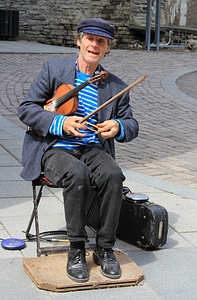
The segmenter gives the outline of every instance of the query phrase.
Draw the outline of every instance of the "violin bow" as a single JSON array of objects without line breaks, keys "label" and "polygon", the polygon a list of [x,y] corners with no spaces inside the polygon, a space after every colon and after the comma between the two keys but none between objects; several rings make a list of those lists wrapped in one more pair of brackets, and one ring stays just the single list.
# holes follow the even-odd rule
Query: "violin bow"
[{"label": "violin bow", "polygon": [[[108,100],[100,106],[95,110],[89,114],[80,121],[81,124],[82,122],[85,126],[86,124],[88,125],[87,128],[92,131],[96,131],[97,126],[94,124],[89,123],[91,122],[86,122],[90,117],[98,112],[111,103],[119,97],[121,96],[128,91],[134,87],[138,84],[145,80],[147,76],[145,75],[144,75],[139,78],[133,83],[129,85],[124,89]],[[93,128],[89,127],[91,126],[95,127]]]}]

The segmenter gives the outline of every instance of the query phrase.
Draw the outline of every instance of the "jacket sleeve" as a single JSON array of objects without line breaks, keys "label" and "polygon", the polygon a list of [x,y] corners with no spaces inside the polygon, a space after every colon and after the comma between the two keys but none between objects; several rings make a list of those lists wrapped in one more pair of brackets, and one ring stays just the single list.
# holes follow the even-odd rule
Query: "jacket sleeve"
[{"label": "jacket sleeve", "polygon": [[117,107],[116,118],[120,120],[121,121],[124,128],[124,136],[122,140],[116,140],[119,142],[128,142],[134,139],[138,136],[139,126],[138,122],[137,121],[133,116],[132,107],[131,109],[129,93],[128,91],[127,93],[125,93],[119,101],[117,105]]},{"label": "jacket sleeve", "polygon": [[23,102],[19,105],[18,112],[19,118],[22,122],[36,131],[38,131],[44,136],[48,135],[49,128],[55,116],[54,112],[47,111],[43,109],[43,106],[48,99],[52,98],[54,89],[53,84],[50,79],[49,67],[48,66],[48,60],[43,65],[42,70],[35,82],[32,85],[28,93]]},{"label": "jacket sleeve", "polygon": [[[109,119],[119,119],[124,127],[124,135],[122,139],[118,139],[117,142],[130,142],[138,136],[139,126],[137,120],[133,116],[132,109],[130,104],[130,100],[129,91],[124,94],[111,103],[98,113],[98,122],[102,122]],[[109,99],[120,92],[127,86],[122,80],[110,73],[107,80],[100,85],[99,93],[99,97],[100,105],[104,103]],[[111,156],[115,159],[115,151],[114,138],[104,139],[99,134],[99,139],[102,145]]]},{"label": "jacket sleeve", "polygon": [[[120,96],[114,101],[103,109],[99,114],[99,120],[100,122],[104,121],[108,119],[119,119],[123,126],[124,130],[124,134],[123,138],[117,142],[128,142],[132,140],[137,137],[138,133],[139,127],[137,120],[133,116],[132,107],[131,109],[129,91],[128,91],[121,96]],[[122,80],[110,73],[108,78],[106,81],[105,85],[101,86],[100,93],[101,104],[105,102],[112,97],[116,95],[128,86]]]}]

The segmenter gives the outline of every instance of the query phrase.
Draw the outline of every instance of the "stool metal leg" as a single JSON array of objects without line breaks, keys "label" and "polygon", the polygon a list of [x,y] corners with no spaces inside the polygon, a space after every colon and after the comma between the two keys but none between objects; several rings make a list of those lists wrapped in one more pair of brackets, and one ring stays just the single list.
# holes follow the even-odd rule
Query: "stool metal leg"
[{"label": "stool metal leg", "polygon": [[[37,202],[37,207],[39,203],[42,195],[42,190],[44,186],[44,184],[41,185],[37,196],[36,189],[36,187],[34,183],[32,183],[33,193],[33,203]],[[32,234],[30,232],[35,216],[35,209],[33,208],[32,212],[27,228],[25,232],[26,236],[26,237],[29,241],[32,237]]]},{"label": "stool metal leg", "polygon": [[37,255],[38,257],[41,256],[42,253],[40,243],[40,233],[39,228],[38,211],[38,206],[42,195],[42,191],[44,186],[44,184],[42,184],[39,190],[39,192],[37,196],[36,195],[36,189],[35,185],[33,190],[34,196],[34,209],[35,225],[36,235],[37,251]]}]

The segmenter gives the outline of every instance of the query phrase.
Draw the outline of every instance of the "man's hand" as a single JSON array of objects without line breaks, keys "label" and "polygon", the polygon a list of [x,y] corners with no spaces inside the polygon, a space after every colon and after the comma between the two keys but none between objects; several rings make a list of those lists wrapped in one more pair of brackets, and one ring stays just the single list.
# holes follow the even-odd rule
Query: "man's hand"
[{"label": "man's hand", "polygon": [[98,129],[98,133],[104,138],[106,139],[111,138],[115,136],[116,136],[119,131],[120,127],[119,128],[119,123],[117,121],[113,120],[108,120],[106,121],[102,122],[104,123],[97,124]]},{"label": "man's hand", "polygon": [[87,135],[80,132],[80,129],[86,129],[86,126],[80,123],[79,123],[82,118],[80,117],[74,116],[70,116],[66,118],[63,125],[63,129],[65,133],[69,135],[73,135],[77,137],[84,137]]}]

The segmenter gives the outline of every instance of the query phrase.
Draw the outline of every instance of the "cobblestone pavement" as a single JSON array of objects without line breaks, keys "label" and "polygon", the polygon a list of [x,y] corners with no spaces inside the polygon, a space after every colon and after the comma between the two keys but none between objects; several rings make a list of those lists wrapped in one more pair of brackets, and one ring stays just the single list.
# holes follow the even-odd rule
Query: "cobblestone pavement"
[{"label": "cobblestone pavement", "polygon": [[178,78],[176,83],[179,89],[188,95],[196,99],[197,99],[197,72],[195,71],[181,76]]},{"label": "cobblestone pavement", "polygon": [[[197,87],[196,77],[196,73],[191,73],[197,64],[197,54],[185,51],[170,51],[166,50],[157,52],[117,50],[113,50],[104,60],[102,64],[110,71],[121,77],[125,81],[129,84],[133,82],[142,75],[147,74],[147,79],[130,91],[131,103],[134,114],[140,125],[140,130],[139,137],[131,143],[125,144],[117,144],[117,160],[121,166],[138,172],[144,174],[154,176],[167,182],[175,183],[190,188],[197,188],[197,101],[193,87]],[[24,128],[24,125],[18,120],[17,113],[17,108],[19,103],[25,96],[31,84],[36,77],[40,70],[43,62],[47,59],[52,57],[72,55],[71,53],[65,54],[27,54],[1,53],[0,58],[1,62],[0,67],[0,106],[1,114],[8,119],[18,125]],[[187,91],[187,95],[179,90],[176,84],[176,79],[179,88],[190,86],[190,92]],[[193,76],[181,76],[186,73],[193,74]],[[75,48],[72,53],[76,53]]]}]

